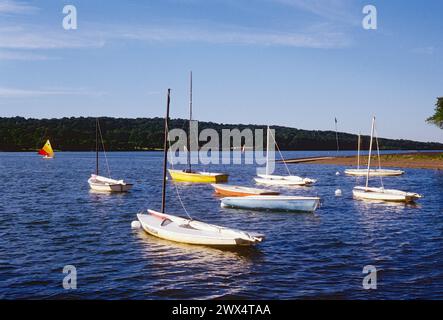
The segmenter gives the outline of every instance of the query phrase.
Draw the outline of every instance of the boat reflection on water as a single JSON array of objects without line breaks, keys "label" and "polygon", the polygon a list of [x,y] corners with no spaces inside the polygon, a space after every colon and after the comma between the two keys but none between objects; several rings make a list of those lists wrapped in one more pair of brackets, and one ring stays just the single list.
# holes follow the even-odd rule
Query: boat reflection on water
[{"label": "boat reflection on water", "polygon": [[413,202],[406,203],[402,202],[389,202],[381,200],[359,199],[359,201],[354,201],[354,206],[357,210],[361,212],[372,213],[377,212],[385,214],[395,212],[400,213],[404,212],[406,208],[414,208],[419,209],[422,207],[419,203]]},{"label": "boat reflection on water", "polygon": [[196,245],[190,245],[166,240],[149,235],[141,229],[134,231],[139,241],[141,257],[145,262],[143,272],[149,276],[149,288],[145,288],[149,292],[149,298],[159,298],[166,297],[176,299],[186,298],[191,294],[198,299],[218,299],[222,298],[247,299],[244,293],[255,280],[250,276],[259,265],[265,264],[265,258],[259,247],[243,247],[221,248]]},{"label": "boat reflection on water", "polygon": [[[206,262],[210,263],[215,262],[211,259],[219,257],[223,259],[223,263],[226,264],[226,259],[234,259],[236,258],[254,261],[262,256],[261,250],[256,246],[234,246],[230,247],[197,245],[183,243],[166,240],[161,238],[155,237],[145,232],[141,228],[137,230],[139,236],[148,252],[164,252],[165,256],[170,256],[176,254],[183,255],[183,257],[191,256],[194,254],[198,254],[200,259],[199,262]],[[149,253],[147,257],[151,256]],[[203,254],[205,256],[199,256]],[[186,258],[185,260],[190,260]]]},{"label": "boat reflection on water", "polygon": [[126,200],[125,200],[128,195],[128,193],[114,193],[103,191],[99,191],[91,189],[90,188],[88,193],[91,203],[95,203],[106,204],[106,206],[123,206],[126,204]]}]

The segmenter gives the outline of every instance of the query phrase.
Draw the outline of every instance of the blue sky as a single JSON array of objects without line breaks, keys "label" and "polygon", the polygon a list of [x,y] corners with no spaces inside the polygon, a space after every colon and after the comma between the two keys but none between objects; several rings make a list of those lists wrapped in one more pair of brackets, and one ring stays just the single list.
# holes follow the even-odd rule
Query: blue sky
[{"label": "blue sky", "polygon": [[[443,36],[442,1],[284,0],[162,0],[140,1],[132,0],[32,1],[0,0],[0,116],[50,117],[79,116],[151,117],[164,115],[165,93],[168,87],[172,88],[172,117],[187,117],[189,70],[194,72],[194,117],[200,120],[227,123],[276,124],[306,129],[333,129],[336,116],[341,131],[369,133],[371,115],[377,115],[379,134],[384,137],[413,139],[424,141],[443,141],[443,132],[425,123],[425,119],[432,114],[436,97],[443,95]],[[376,5],[378,15],[378,30],[362,29],[362,8],[368,4]],[[78,29],[66,31],[62,28],[63,8],[67,4],[76,5],[78,15]]]}]

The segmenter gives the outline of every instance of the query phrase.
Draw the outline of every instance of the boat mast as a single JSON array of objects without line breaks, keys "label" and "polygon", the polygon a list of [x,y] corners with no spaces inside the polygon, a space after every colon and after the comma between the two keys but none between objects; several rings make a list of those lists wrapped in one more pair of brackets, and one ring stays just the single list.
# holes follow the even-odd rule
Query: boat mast
[{"label": "boat mast", "polygon": [[190,73],[190,93],[189,112],[189,125],[188,130],[187,149],[187,155],[188,169],[190,173],[191,171],[191,153],[190,140],[192,116],[192,84],[193,86],[192,79],[192,70]]},{"label": "boat mast", "polygon": [[338,127],[337,122],[338,124],[337,118],[335,118],[335,128],[336,138],[337,154],[338,156],[339,150],[339,142],[338,131]]},{"label": "boat mast", "polygon": [[371,133],[370,139],[370,143],[368,159],[368,166],[366,180],[366,188],[368,188],[368,185],[370,173],[371,158],[372,150],[373,138],[375,122],[375,115],[372,120]]},{"label": "boat mast", "polygon": [[99,161],[98,144],[98,116],[96,119],[96,174],[98,177],[99,173]]},{"label": "boat mast", "polygon": [[267,140],[266,162],[266,175],[269,175],[269,154],[270,138],[270,130],[268,125],[267,128]]},{"label": "boat mast", "polygon": [[360,156],[361,140],[361,134],[359,131],[358,138],[358,145],[357,160],[357,169],[360,169]]},{"label": "boat mast", "polygon": [[163,213],[165,212],[166,196],[166,177],[167,163],[168,141],[168,127],[169,117],[170,97],[170,93],[171,89],[168,89],[167,96],[167,104],[165,121],[164,136],[164,155],[163,172],[163,176],[162,195],[162,199],[161,212]]}]

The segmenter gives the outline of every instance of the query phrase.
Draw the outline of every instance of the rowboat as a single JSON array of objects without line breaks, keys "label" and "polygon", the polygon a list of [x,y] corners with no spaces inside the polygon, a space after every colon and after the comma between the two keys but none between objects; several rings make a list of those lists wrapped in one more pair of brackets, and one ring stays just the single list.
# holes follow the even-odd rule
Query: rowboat
[{"label": "rowboat", "polygon": [[304,178],[298,176],[288,175],[290,176],[270,175],[263,175],[259,174],[253,179],[259,184],[271,185],[282,186],[297,186],[310,185],[316,182],[316,179]]},{"label": "rowboat", "polygon": [[[368,169],[361,169],[360,166],[360,152],[361,140],[361,136],[359,133],[358,137],[358,141],[357,162],[357,168],[355,169],[347,169],[343,172],[348,175],[357,176],[366,176],[368,173]],[[383,169],[382,170],[381,165],[379,161],[379,168],[377,169],[372,169],[372,167],[369,171],[369,176],[398,176],[404,174],[404,171],[400,170],[390,169]]]},{"label": "rowboat", "polygon": [[264,240],[264,235],[257,233],[243,231],[210,224],[194,220],[185,209],[188,218],[179,217],[165,213],[166,201],[166,187],[168,141],[168,130],[170,97],[170,89],[168,89],[166,114],[165,121],[164,149],[163,170],[162,203],[160,212],[153,210],[148,210],[137,214],[137,218],[145,232],[159,238],[182,243],[197,245],[229,247],[236,246],[251,246],[259,243]]},{"label": "rowboat", "polygon": [[221,198],[221,207],[226,208],[235,208],[257,210],[284,211],[307,212],[314,212],[319,207],[320,201],[319,197],[284,196],[268,196],[265,195],[261,196],[230,197]]},{"label": "rowboat", "polygon": [[218,195],[227,196],[241,196],[264,195],[279,195],[279,192],[274,191],[270,190],[254,188],[239,186],[223,184],[212,184],[213,187],[215,191]]},{"label": "rowboat", "polygon": [[91,176],[88,180],[88,182],[91,188],[92,189],[96,191],[105,192],[126,192],[130,190],[132,188],[133,184],[127,183],[122,180],[117,180],[100,176],[94,175],[96,174],[91,174]]},{"label": "rowboat", "polygon": [[[404,174],[404,170],[388,169],[370,169],[369,174],[371,176],[398,176]],[[368,170],[366,169],[346,169],[344,172],[349,175],[356,176],[366,176]]]},{"label": "rowboat", "polygon": [[[380,180],[382,185],[379,188],[369,187],[369,183],[371,160],[371,156],[372,150],[373,140],[375,129],[375,117],[373,117],[372,121],[370,143],[368,158],[368,166],[366,170],[366,186],[358,186],[354,187],[353,192],[353,198],[360,200],[374,200],[390,202],[412,202],[422,197],[419,193],[407,192],[401,190],[391,189],[384,189],[383,183],[382,176],[380,176]],[[380,162],[380,155],[378,151],[378,157]],[[377,151],[378,149],[378,139],[377,141]]]},{"label": "rowboat", "polygon": [[422,197],[420,194],[411,192],[405,192],[400,190],[379,188],[370,187],[366,188],[367,187],[360,187],[358,186],[353,188],[353,196],[357,199],[386,201],[399,202],[404,202],[408,203],[413,202],[418,199]]},{"label": "rowboat", "polygon": [[[103,138],[101,134],[101,131],[98,118],[96,118],[96,169],[95,174],[91,174],[91,176],[88,180],[88,184],[92,190],[100,192],[128,192],[132,188],[133,184],[125,182],[124,180],[118,180],[110,178],[110,171],[109,166],[104,148]],[[107,164],[108,172],[109,177],[99,176],[99,145],[98,141],[100,136],[106,163]]]},{"label": "rowboat", "polygon": [[[272,133],[268,125],[267,130],[267,141],[266,164],[266,169],[265,174],[259,174],[253,179],[259,184],[278,186],[295,186],[310,185],[316,182],[316,179],[305,178],[297,176],[291,175],[288,168],[284,162],[289,175],[285,176],[277,175],[271,175],[269,170],[270,138]],[[274,136],[273,141],[274,145],[278,145],[277,144]]]},{"label": "rowboat", "polygon": [[190,138],[191,134],[192,114],[192,71],[190,74],[190,89],[189,112],[189,122],[187,138],[187,144],[186,148],[187,156],[187,168],[183,170],[175,170],[169,169],[168,171],[170,175],[172,180],[181,182],[200,183],[220,183],[227,182],[229,175],[225,173],[218,173],[202,171],[196,171],[192,169],[191,162],[191,147]]},{"label": "rowboat", "polygon": [[250,246],[261,242],[265,239],[262,234],[246,232],[234,229],[226,228],[172,215],[162,213],[152,210],[148,210],[147,213],[140,213],[136,215],[143,229],[148,233],[159,238],[182,243],[198,245],[217,246]]},{"label": "rowboat", "polygon": [[38,152],[38,154],[43,156],[43,159],[53,159],[55,155],[50,142],[49,139],[48,139],[41,149]]},{"label": "rowboat", "polygon": [[200,183],[220,183],[227,182],[229,175],[224,173],[205,172],[201,172],[193,171],[190,172],[186,170],[179,170],[167,169],[173,181],[187,182]]}]

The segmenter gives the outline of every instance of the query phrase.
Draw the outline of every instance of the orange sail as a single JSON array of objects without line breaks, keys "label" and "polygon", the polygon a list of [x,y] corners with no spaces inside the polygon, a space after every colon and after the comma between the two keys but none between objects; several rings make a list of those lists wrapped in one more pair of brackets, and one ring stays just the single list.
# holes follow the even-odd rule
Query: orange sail
[{"label": "orange sail", "polygon": [[42,155],[47,158],[53,158],[54,156],[54,152],[51,145],[49,140],[47,140],[43,147],[39,150],[38,154]]}]

